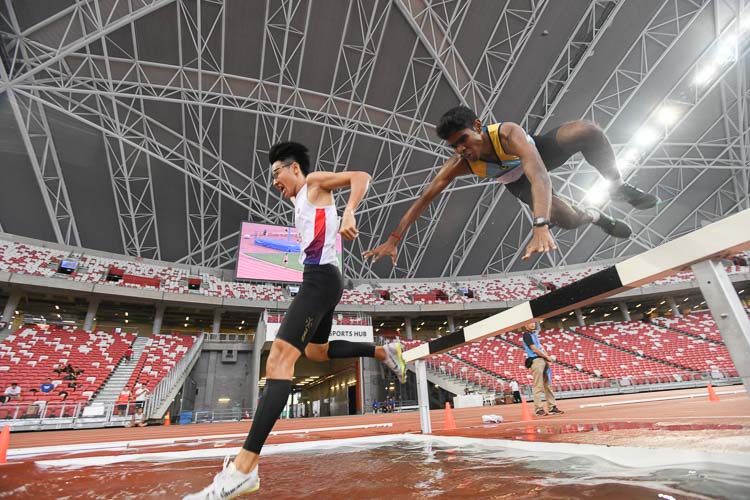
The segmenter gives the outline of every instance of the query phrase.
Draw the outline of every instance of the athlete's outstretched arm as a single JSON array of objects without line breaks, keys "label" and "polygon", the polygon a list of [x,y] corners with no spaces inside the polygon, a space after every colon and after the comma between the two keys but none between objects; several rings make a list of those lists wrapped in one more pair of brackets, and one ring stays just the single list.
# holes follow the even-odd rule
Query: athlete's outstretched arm
[{"label": "athlete's outstretched arm", "polygon": [[329,199],[331,191],[345,187],[350,187],[349,197],[344,212],[339,232],[344,239],[352,240],[359,235],[356,225],[355,213],[369,187],[371,177],[368,173],[359,171],[327,172],[320,171],[309,174],[306,181],[312,197]]},{"label": "athlete's outstretched arm", "polygon": [[[531,185],[533,210],[534,217],[542,217],[549,220],[552,194],[550,178],[542,159],[534,144],[529,141],[526,131],[516,124],[507,121],[501,127],[500,133],[503,144],[503,149],[508,153],[518,156],[521,161],[521,166]],[[526,260],[534,253],[545,253],[557,248],[547,225],[533,228],[533,236],[522,259]]]},{"label": "athlete's outstretched arm", "polygon": [[461,155],[455,155],[446,162],[426,189],[406,212],[395,229],[383,244],[373,249],[365,251],[362,255],[366,258],[373,257],[373,262],[377,262],[381,257],[390,256],[394,266],[396,262],[398,240],[402,239],[408,228],[434,199],[439,194],[457,177],[471,173]]}]

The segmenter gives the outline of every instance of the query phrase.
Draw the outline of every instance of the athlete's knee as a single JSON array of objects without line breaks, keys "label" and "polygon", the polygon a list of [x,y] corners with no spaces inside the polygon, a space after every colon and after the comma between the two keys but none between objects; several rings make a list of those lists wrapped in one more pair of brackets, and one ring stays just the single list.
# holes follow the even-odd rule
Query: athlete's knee
[{"label": "athlete's knee", "polygon": [[277,339],[272,345],[266,365],[268,371],[271,367],[275,367],[282,369],[293,367],[301,353],[295,346],[287,342]]},{"label": "athlete's knee", "polygon": [[306,345],[305,352],[305,356],[309,359],[313,361],[324,361],[328,360],[328,344],[311,344]]},{"label": "athlete's knee", "polygon": [[585,152],[601,144],[601,142],[607,140],[602,129],[592,122],[584,120],[578,120],[562,125],[563,133],[558,133],[558,140],[562,146],[567,146]]}]

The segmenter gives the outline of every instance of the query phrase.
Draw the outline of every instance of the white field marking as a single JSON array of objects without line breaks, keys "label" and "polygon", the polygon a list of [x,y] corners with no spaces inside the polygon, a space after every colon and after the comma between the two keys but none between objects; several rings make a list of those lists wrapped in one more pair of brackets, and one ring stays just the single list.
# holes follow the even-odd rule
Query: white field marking
[{"label": "white field marking", "polygon": [[[628,400],[614,402],[600,403],[596,403],[580,405],[579,408],[603,407],[638,403],[649,402],[694,398],[703,397],[708,397],[708,393],[698,393],[694,394],[674,396],[653,398]],[[745,390],[736,390],[732,391],[717,392],[717,395],[727,395],[732,394],[745,393]]]},{"label": "white field marking", "polygon": [[[27,448],[9,449],[7,454],[8,458],[24,458],[37,455],[57,453],[94,451],[124,449],[169,444],[176,444],[186,442],[195,442],[199,443],[204,441],[229,439],[246,437],[248,433],[238,433],[236,434],[228,434],[166,438],[143,440],[94,443]],[[394,423],[378,423],[374,424],[303,429],[271,432],[271,435],[290,434],[301,434],[317,432],[375,428],[387,428],[392,427]]]},{"label": "white field marking", "polygon": [[[516,458],[528,461],[538,459],[551,460],[551,453],[559,454],[561,459],[567,456],[594,456],[625,467],[641,468],[668,467],[692,465],[703,467],[711,463],[747,468],[750,461],[750,453],[727,453],[665,448],[654,448],[567,443],[539,442],[414,434],[392,434],[390,435],[272,445],[264,446],[263,455],[284,454],[306,451],[316,451],[357,448],[366,449],[396,443],[419,443],[427,445],[437,444],[449,447],[467,447],[469,452],[476,449],[491,449],[504,451]],[[91,466],[100,466],[126,462],[159,462],[207,459],[219,459],[240,449],[215,449],[211,448],[186,451],[76,458],[57,460],[36,461],[39,466],[76,468]]]}]

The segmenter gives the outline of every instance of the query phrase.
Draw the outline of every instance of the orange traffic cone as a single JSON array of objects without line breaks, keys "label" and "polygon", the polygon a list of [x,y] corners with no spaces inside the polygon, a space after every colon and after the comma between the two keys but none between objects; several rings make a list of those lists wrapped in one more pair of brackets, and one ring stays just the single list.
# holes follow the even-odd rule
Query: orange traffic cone
[{"label": "orange traffic cone", "polygon": [[708,389],[709,401],[713,402],[717,402],[721,400],[714,390],[711,384],[709,383],[708,382],[707,389]]},{"label": "orange traffic cone", "polygon": [[0,433],[0,464],[5,464],[7,460],[7,451],[9,447],[10,439],[10,427],[5,425]]},{"label": "orange traffic cone", "polygon": [[451,407],[450,402],[446,402],[445,413],[444,430],[452,430],[456,429],[456,424],[453,416]]},{"label": "orange traffic cone", "polygon": [[524,396],[521,397],[522,415],[522,421],[532,421],[533,419],[527,402]]},{"label": "orange traffic cone", "polygon": [[171,425],[171,419],[170,412],[168,411],[165,416],[164,419],[164,423],[163,425],[167,426]]}]

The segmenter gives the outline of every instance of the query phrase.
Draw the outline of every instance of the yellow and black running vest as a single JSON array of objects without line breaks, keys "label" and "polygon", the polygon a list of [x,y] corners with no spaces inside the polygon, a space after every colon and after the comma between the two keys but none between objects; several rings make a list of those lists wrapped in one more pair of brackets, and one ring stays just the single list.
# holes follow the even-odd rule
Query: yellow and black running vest
[{"label": "yellow and black running vest", "polygon": [[[524,175],[521,165],[521,161],[519,157],[505,152],[502,146],[500,138],[500,127],[502,123],[498,123],[482,127],[482,132],[487,134],[490,138],[493,149],[500,162],[493,161],[475,160],[471,161],[467,160],[470,168],[475,175],[485,178],[492,178],[504,184],[510,183],[519,179]],[[530,143],[535,144],[533,139],[527,132],[527,138]]]}]

